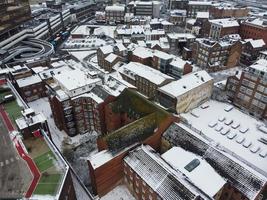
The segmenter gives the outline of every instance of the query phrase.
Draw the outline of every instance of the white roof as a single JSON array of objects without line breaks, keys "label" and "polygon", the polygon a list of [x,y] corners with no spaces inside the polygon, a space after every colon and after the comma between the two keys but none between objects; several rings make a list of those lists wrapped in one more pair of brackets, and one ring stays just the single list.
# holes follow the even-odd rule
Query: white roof
[{"label": "white roof", "polygon": [[113,51],[113,46],[111,45],[105,45],[107,46],[100,47],[100,49],[103,53],[104,54],[112,53]]},{"label": "white roof", "polygon": [[[266,151],[267,149],[266,145],[257,140],[267,135],[258,129],[264,123],[234,108],[227,112],[225,109],[229,104],[219,102],[217,101],[211,100],[205,103],[210,106],[204,109],[200,107],[193,109],[193,112],[197,113],[198,117],[193,116],[191,113],[184,113],[180,115],[191,124],[191,126],[200,131],[206,136],[216,143],[228,149],[232,152],[231,154],[240,161],[245,162],[249,166],[261,173],[267,177],[267,159],[260,156],[260,153]],[[220,132],[216,131],[216,127],[220,126],[230,128],[230,132],[223,136]],[[258,152],[254,153],[250,151],[250,147],[260,147],[260,151],[259,149]],[[209,127],[209,123],[215,120],[217,121],[217,125],[213,128]],[[236,141],[236,137],[237,138],[241,136],[245,138],[241,144]],[[236,134],[235,138],[231,139],[227,137],[230,134]],[[243,146],[246,142],[251,143],[251,146],[247,148]],[[227,125],[224,123],[231,120],[233,121],[231,124]],[[234,129],[234,124],[238,124],[239,122],[240,126]],[[223,116],[224,120],[218,120]],[[256,170],[255,166],[258,168]],[[247,130],[246,132],[243,130]]]},{"label": "white roof", "polygon": [[259,71],[267,72],[267,60],[265,59],[260,59],[258,60],[250,66],[248,67],[251,68],[255,69]]},{"label": "white roof", "polygon": [[189,3],[187,4],[192,5],[210,5],[213,3],[210,1],[189,1]]},{"label": "white roof", "polygon": [[93,168],[96,169],[104,164],[113,158],[112,154],[107,150],[102,150],[104,151],[101,151],[89,157],[88,159],[90,162]]},{"label": "white roof", "polygon": [[200,71],[188,74],[184,76],[180,79],[176,81],[174,81],[166,85],[159,88],[158,90],[175,98],[176,98],[183,94],[188,92],[193,89],[209,81],[213,80],[213,79],[206,71],[202,70],[203,71]]},{"label": "white roof", "polygon": [[[184,174],[188,177],[190,181],[204,192],[211,197],[214,197],[220,190],[225,184],[226,182],[209,164],[206,160],[197,155],[185,150],[180,147],[172,147],[172,148],[163,154],[162,153],[162,158],[167,162],[176,170],[178,170]],[[197,159],[200,163],[197,167],[190,172],[186,169],[185,168],[192,160]],[[206,177],[212,177],[212,181],[211,182],[209,178]]]},{"label": "white roof", "polygon": [[158,85],[162,84],[164,81],[169,80],[173,80],[173,78],[169,76],[164,74],[158,70],[152,68],[148,66],[144,65],[140,63],[135,62],[131,62],[127,64],[118,69],[119,72],[125,75],[131,77],[129,78],[135,79],[135,75],[142,77],[155,84]]},{"label": "white roof", "polygon": [[86,36],[90,35],[90,27],[89,27],[86,25],[80,25],[82,26],[78,26],[70,33],[73,35],[86,35]]},{"label": "white roof", "polygon": [[123,12],[125,10],[125,6],[123,5],[114,5],[110,6],[106,6],[105,11],[119,11]]},{"label": "white roof", "polygon": [[188,62],[179,57],[175,57],[171,62],[170,65],[171,65],[177,68],[183,69],[185,64]]},{"label": "white roof", "polygon": [[112,53],[108,55],[108,56],[104,59],[110,63],[112,63],[118,56]]},{"label": "white roof", "polygon": [[54,77],[54,79],[67,89],[68,91],[83,87],[84,86],[92,84],[100,81],[100,79],[98,78],[93,79],[88,77],[85,72],[77,69],[75,70],[63,72],[60,74],[56,74]]},{"label": "white roof", "polygon": [[46,117],[42,114],[44,113],[40,113],[36,114],[31,117],[30,116],[31,120],[28,120],[29,118],[22,117],[18,119],[16,119],[16,123],[19,128],[19,129],[23,129],[27,128],[27,127],[35,124],[44,122],[46,121]]},{"label": "white roof", "polygon": [[192,24],[195,24],[196,20],[197,19],[188,19],[186,23],[194,25]]},{"label": "white roof", "polygon": [[184,38],[188,39],[192,39],[196,38],[193,34],[189,33],[170,33],[168,34],[167,34],[169,38],[174,39],[184,39]]},{"label": "white roof", "polygon": [[35,84],[40,83],[42,82],[41,78],[37,75],[32,75],[34,76],[31,76],[20,79],[17,80],[17,83],[20,88],[23,87],[24,87]]},{"label": "white roof", "polygon": [[264,23],[264,19],[260,18],[257,18],[252,20],[250,19],[246,20],[245,23],[246,23],[257,26],[263,27],[267,27],[266,23],[265,25]]},{"label": "white roof", "polygon": [[138,47],[133,51],[133,55],[135,55],[141,58],[146,58],[153,57],[153,51],[150,49],[143,47]]},{"label": "white roof", "polygon": [[226,19],[218,19],[210,20],[209,19],[210,23],[218,25],[224,27],[234,27],[239,26],[239,24],[237,20],[229,18],[224,18]]},{"label": "white roof", "polygon": [[209,12],[197,12],[197,17],[195,18],[209,18]]},{"label": "white roof", "polygon": [[250,42],[253,48],[257,48],[264,47],[266,45],[263,39],[259,39],[255,40],[251,40],[250,39],[249,44]]},{"label": "white roof", "polygon": [[31,69],[35,74],[36,72],[36,74],[48,69],[48,67],[45,67],[39,66],[37,67],[31,68]]}]

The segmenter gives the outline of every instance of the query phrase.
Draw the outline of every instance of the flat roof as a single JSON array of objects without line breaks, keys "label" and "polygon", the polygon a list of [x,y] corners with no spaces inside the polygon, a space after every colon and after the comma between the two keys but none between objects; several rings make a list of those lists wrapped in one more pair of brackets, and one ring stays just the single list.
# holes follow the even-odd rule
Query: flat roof
[{"label": "flat roof", "polygon": [[35,84],[40,83],[42,82],[41,78],[37,75],[34,75],[20,79],[16,80],[17,83],[20,88],[23,87],[24,87]]},{"label": "flat roof", "polygon": [[188,4],[191,5],[212,5],[212,2],[210,1],[189,1]]},{"label": "flat roof", "polygon": [[68,90],[72,90],[86,86],[100,81],[100,79],[98,78],[93,79],[88,77],[86,73],[80,70],[76,69],[77,70],[66,71],[55,75],[54,78]]},{"label": "flat roof", "polygon": [[135,75],[142,77],[155,84],[158,85],[162,84],[164,81],[169,80],[173,80],[173,78],[165,74],[164,74],[158,70],[152,68],[148,66],[144,65],[140,63],[135,62],[131,62],[127,64],[118,69],[119,72],[134,79],[135,79]]},{"label": "flat roof", "polygon": [[241,158],[247,162],[249,166],[254,165],[254,169],[258,168],[258,173],[259,171],[267,177],[267,148],[265,144],[259,141],[263,138],[266,138],[266,133],[259,129],[259,127],[265,127],[264,123],[240,111],[236,108],[229,104],[211,100],[207,102],[206,101],[205,106],[200,106],[194,109],[190,112],[181,114],[181,115],[191,126],[200,131],[209,138],[215,142],[223,146],[228,149]]},{"label": "flat roof", "polygon": [[[222,188],[225,184],[226,182],[213,168],[206,160],[199,156],[191,152],[185,150],[180,147],[172,147],[172,148],[160,156],[167,162],[176,170],[178,170],[184,174],[188,177],[190,181],[204,192],[210,196],[210,197],[214,197]],[[193,171],[188,171],[187,168],[188,164],[194,167],[195,168],[191,170]],[[212,181],[211,181],[206,177],[212,177]],[[193,165],[195,161],[196,165],[194,166]]]},{"label": "flat roof", "polygon": [[176,98],[185,93],[207,82],[213,80],[213,78],[204,70],[196,72],[195,72],[188,74],[184,76],[180,79],[172,82],[159,88],[158,90],[175,98]]},{"label": "flat roof", "polygon": [[125,11],[125,6],[123,5],[114,5],[110,6],[106,6],[105,11]]},{"label": "flat roof", "polygon": [[227,27],[238,27],[239,25],[238,21],[234,19],[230,18],[225,18],[223,19],[219,19],[209,20],[210,22],[214,24],[219,25],[226,28]]}]

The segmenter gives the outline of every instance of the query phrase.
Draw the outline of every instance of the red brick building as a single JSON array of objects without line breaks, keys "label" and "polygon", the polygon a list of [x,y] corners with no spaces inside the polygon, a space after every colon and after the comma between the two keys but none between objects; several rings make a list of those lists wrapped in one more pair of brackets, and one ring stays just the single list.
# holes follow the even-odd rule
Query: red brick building
[{"label": "red brick building", "polygon": [[229,18],[233,17],[234,18],[238,18],[247,17],[249,13],[250,9],[248,7],[244,6],[234,6],[230,4],[231,5],[227,4],[222,3],[218,4],[215,4],[211,6],[210,11],[211,17],[217,19],[225,18]]},{"label": "red brick building", "polygon": [[260,52],[265,50],[267,46],[266,45],[263,39],[259,39],[255,40],[251,39],[247,39],[243,45],[242,53],[241,56],[240,61],[243,65],[247,66],[251,65],[257,60],[260,55]]},{"label": "red brick building", "polygon": [[263,59],[260,59],[246,69],[240,74],[228,78],[226,86],[230,100],[232,100],[234,104],[244,110],[246,110],[253,115],[266,120],[267,118],[267,84],[266,79],[267,71],[266,73],[267,64],[267,60]]},{"label": "red brick building", "polygon": [[88,159],[89,171],[94,193],[103,196],[115,187],[119,183],[123,182],[123,159],[131,149],[132,149],[138,144],[143,143],[151,145],[154,148],[159,150],[161,134],[165,131],[170,124],[177,119],[167,113],[145,99],[140,95],[130,90],[126,90],[117,99],[106,106],[108,114],[106,118],[107,127],[111,130],[108,134],[98,139],[98,148],[100,152]]},{"label": "red brick building", "polygon": [[242,48],[242,43],[239,41],[232,41],[227,39],[218,41],[207,39],[198,39],[194,44],[192,50],[192,57],[196,64],[200,66],[202,68],[209,71],[216,71],[228,68],[235,67],[239,62],[241,54]]},{"label": "red brick building", "polygon": [[214,39],[219,39],[227,35],[234,34],[238,34],[239,32],[239,28],[240,26],[237,20],[229,18],[224,18],[226,19],[219,19],[209,20],[210,26],[210,30],[209,37],[213,38]]},{"label": "red brick building", "polygon": [[249,19],[241,23],[240,31],[240,35],[242,38],[243,39],[251,39],[249,38],[256,39],[263,39],[266,44],[267,42],[267,20],[265,16],[264,15],[263,19],[258,18],[254,19]]},{"label": "red brick building", "polygon": [[46,96],[46,91],[45,86],[41,79],[38,75],[35,75],[31,76],[16,80],[16,84],[18,91],[23,99],[27,102],[33,101],[42,97]]}]

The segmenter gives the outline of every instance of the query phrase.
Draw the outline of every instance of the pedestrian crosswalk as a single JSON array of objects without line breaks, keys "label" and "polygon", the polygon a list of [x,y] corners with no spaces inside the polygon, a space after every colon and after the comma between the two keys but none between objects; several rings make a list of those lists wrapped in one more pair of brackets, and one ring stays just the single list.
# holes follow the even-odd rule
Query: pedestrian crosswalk
[{"label": "pedestrian crosswalk", "polygon": [[8,165],[12,164],[15,160],[19,160],[19,156],[15,156],[17,157],[12,157],[8,159],[0,161],[0,167],[8,166]]}]

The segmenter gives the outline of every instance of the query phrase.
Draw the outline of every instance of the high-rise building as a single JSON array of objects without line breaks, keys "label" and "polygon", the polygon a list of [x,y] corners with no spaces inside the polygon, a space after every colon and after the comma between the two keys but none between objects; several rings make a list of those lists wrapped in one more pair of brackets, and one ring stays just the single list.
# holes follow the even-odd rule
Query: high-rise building
[{"label": "high-rise building", "polygon": [[29,2],[28,0],[0,0],[0,41],[9,37],[15,33],[18,32],[17,27],[22,23],[31,18],[31,11],[30,7]]}]

